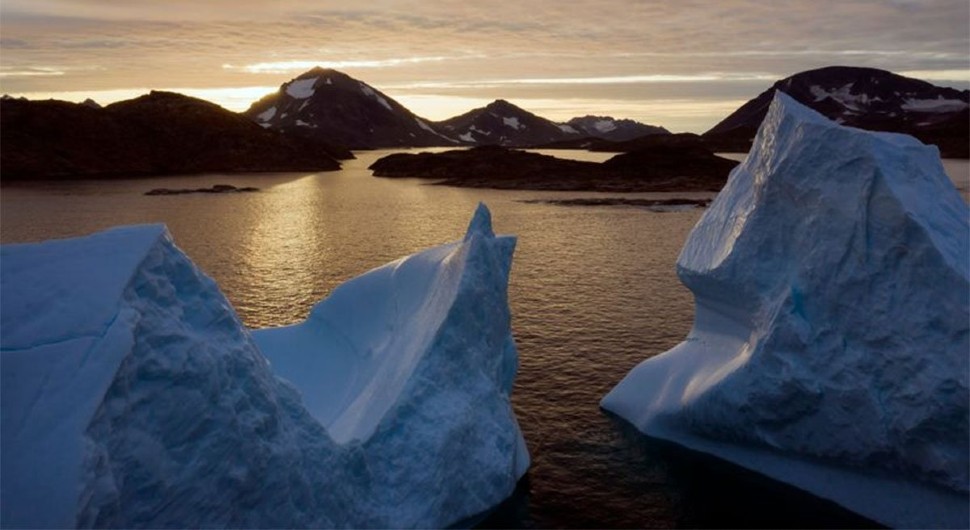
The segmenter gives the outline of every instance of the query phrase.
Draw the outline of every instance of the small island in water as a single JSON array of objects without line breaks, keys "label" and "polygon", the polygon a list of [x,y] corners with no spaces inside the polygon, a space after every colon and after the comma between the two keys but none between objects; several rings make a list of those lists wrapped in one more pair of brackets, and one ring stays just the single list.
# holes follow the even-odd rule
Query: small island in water
[{"label": "small island in water", "polygon": [[660,144],[617,155],[602,163],[562,159],[552,156],[497,146],[485,146],[464,150],[453,150],[440,153],[395,153],[377,160],[370,168],[376,177],[436,179],[436,184],[465,187],[532,190],[573,191],[648,192],[687,191],[718,191],[725,183],[730,172],[739,162],[717,156],[698,142],[673,145]]}]

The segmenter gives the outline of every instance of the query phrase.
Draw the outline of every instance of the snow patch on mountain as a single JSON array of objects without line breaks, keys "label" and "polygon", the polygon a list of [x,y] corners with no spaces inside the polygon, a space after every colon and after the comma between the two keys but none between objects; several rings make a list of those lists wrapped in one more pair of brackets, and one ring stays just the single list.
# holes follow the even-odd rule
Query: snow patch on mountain
[{"label": "snow patch on mountain", "polygon": [[514,129],[518,130],[524,128],[524,124],[520,123],[519,119],[516,117],[503,117],[502,120],[505,125]]},{"label": "snow patch on mountain", "polygon": [[421,128],[438,136],[452,143],[458,143],[458,141],[453,138],[451,138],[440,133],[435,130],[422,120],[419,118],[415,117],[415,121]]},{"label": "snow patch on mountain", "polygon": [[317,77],[311,77],[313,78],[298,79],[291,82],[286,88],[286,93],[291,97],[297,99],[304,99],[312,97],[315,92],[314,87],[318,79]]},{"label": "snow patch on mountain", "polygon": [[617,129],[616,123],[612,120],[600,120],[593,124],[594,128],[601,133],[606,133]]},{"label": "snow patch on mountain", "polygon": [[820,86],[814,85],[810,87],[811,93],[816,97],[815,102],[821,101],[827,98],[831,98],[847,108],[855,111],[859,111],[871,101],[879,101],[879,98],[870,99],[866,93],[852,94],[851,91],[854,83],[848,83],[837,89],[833,90],[826,90]]},{"label": "snow patch on mountain", "polygon": [[477,142],[477,141],[474,137],[471,132],[469,132],[459,135],[459,139],[466,142]]},{"label": "snow patch on mountain", "polygon": [[261,113],[257,115],[257,119],[264,122],[271,120],[277,112],[277,107],[274,106]]},{"label": "snow patch on mountain", "polygon": [[555,124],[564,132],[570,134],[578,134],[577,130],[571,126],[567,124]]},{"label": "snow patch on mountain", "polygon": [[360,86],[362,93],[374,99],[390,111],[393,111],[393,109],[386,99],[385,99],[378,94],[369,86],[361,82]]},{"label": "snow patch on mountain", "polygon": [[968,107],[968,103],[961,100],[953,99],[945,99],[941,96],[936,99],[924,99],[908,98],[901,106],[902,109],[910,111],[933,113],[941,113],[958,112]]}]

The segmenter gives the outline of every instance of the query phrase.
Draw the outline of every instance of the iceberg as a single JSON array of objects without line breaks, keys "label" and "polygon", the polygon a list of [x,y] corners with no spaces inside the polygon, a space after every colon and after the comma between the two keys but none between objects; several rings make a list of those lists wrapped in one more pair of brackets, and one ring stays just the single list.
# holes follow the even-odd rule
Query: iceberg
[{"label": "iceberg", "polygon": [[506,288],[516,239],[492,234],[489,211],[480,204],[464,239],[409,256],[349,281],[315,307],[305,322],[295,326],[249,332],[216,285],[180,251],[163,225],[121,227],[82,238],[0,246],[0,364],[2,411],[0,418],[0,521],[3,527],[440,527],[472,521],[508,497],[529,466],[529,456],[509,400],[518,358],[511,330]]},{"label": "iceberg", "polygon": [[906,135],[870,132],[839,126],[777,91],[751,150],[689,236],[677,262],[678,276],[695,296],[695,323],[685,342],[636,366],[602,401],[600,406],[630,422],[641,432],[717,456],[831,500],[859,514],[893,527],[968,527],[968,472],[970,447],[968,369],[970,354],[970,212],[940,164],[938,151]]}]

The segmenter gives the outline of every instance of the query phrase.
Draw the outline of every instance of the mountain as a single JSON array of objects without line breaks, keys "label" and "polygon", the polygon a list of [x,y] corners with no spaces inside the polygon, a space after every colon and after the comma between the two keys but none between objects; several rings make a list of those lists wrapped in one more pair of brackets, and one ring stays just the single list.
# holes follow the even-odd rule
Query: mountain
[{"label": "mountain", "polygon": [[466,144],[477,145],[528,146],[543,144],[579,137],[578,131],[566,125],[561,125],[531,113],[502,99],[493,102],[485,107],[474,109],[464,114],[436,123],[436,127],[444,133],[460,140]]},{"label": "mountain", "polygon": [[786,93],[796,100],[840,124],[868,130],[898,132],[912,135],[925,143],[937,145],[944,157],[969,157],[970,151],[970,91],[935,86],[927,82],[902,76],[879,69],[840,66],[834,66],[802,72],[776,82],[773,86],[748,102],[704,134],[705,140],[719,149],[747,151],[759,125],[765,116],[776,90]]},{"label": "mountain", "polygon": [[329,152],[341,153],[324,144],[263,129],[243,116],[206,101],[170,92],[154,91],[146,95],[100,108],[84,103],[78,104],[55,100],[39,101],[6,98],[0,101],[0,145],[0,172],[4,178],[69,178],[122,177],[210,172],[322,171],[339,169],[340,165]]},{"label": "mountain", "polygon": [[596,116],[588,115],[586,116],[573,118],[564,124],[583,136],[599,138],[620,142],[648,135],[670,134],[664,127],[648,125],[629,119],[617,119],[607,116]]},{"label": "mountain", "polygon": [[335,70],[317,67],[282,85],[278,91],[255,102],[244,114],[261,126],[357,149],[414,146],[458,145],[458,141],[441,134],[425,121],[388,96],[361,81]]}]

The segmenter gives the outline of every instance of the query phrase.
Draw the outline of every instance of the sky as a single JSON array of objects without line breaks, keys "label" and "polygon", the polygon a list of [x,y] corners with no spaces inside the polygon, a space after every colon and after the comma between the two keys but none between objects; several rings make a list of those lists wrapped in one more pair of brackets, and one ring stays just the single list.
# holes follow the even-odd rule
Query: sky
[{"label": "sky", "polygon": [[173,90],[210,100],[237,112],[314,65],[335,68],[374,86],[425,118],[440,121],[502,97],[540,116],[561,121],[588,114],[629,118],[677,131],[703,132],[777,80],[801,71],[835,64],[881,68],[959,89],[970,87],[970,0],[523,0],[517,1],[277,0],[1,0],[0,5],[0,92],[35,99],[95,100],[103,104],[140,95],[152,89]]}]

